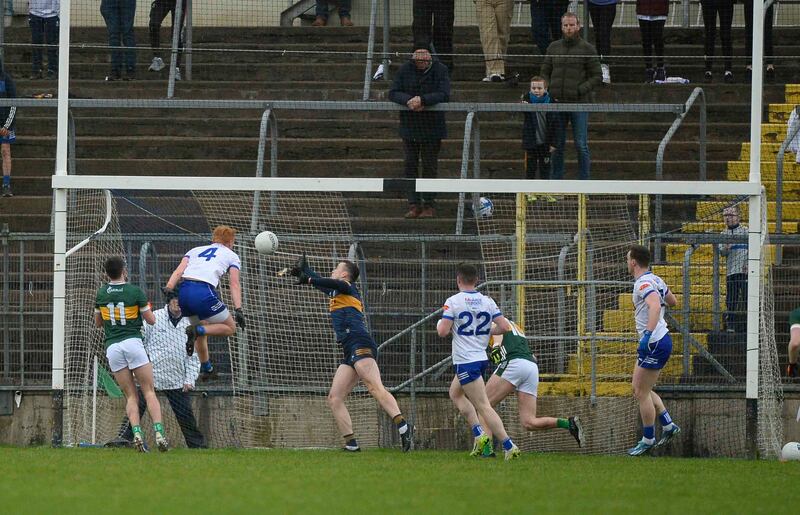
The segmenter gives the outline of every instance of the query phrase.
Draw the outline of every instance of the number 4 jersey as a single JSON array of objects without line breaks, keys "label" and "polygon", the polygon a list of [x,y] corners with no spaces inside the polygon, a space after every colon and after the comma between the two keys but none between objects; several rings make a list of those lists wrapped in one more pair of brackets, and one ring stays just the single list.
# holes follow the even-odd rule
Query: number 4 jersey
[{"label": "number 4 jersey", "polygon": [[132,337],[142,338],[141,330],[143,325],[141,313],[150,309],[144,292],[137,286],[127,283],[106,283],[98,289],[96,297],[95,312],[100,314],[104,322],[105,340],[106,347]]},{"label": "number 4 jersey", "polygon": [[486,348],[490,339],[491,322],[497,317],[502,315],[494,300],[476,291],[462,291],[447,299],[445,303],[442,318],[453,321],[452,355],[453,363],[458,364],[486,361]]}]

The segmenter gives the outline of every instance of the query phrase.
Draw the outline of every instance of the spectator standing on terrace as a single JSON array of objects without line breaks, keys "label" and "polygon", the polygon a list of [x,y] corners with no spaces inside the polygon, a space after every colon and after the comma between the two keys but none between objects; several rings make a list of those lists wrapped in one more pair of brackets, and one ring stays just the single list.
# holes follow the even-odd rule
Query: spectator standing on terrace
[{"label": "spectator standing on terrace", "polygon": [[[594,91],[602,82],[602,74],[599,59],[594,47],[580,37],[580,21],[574,13],[567,13],[562,16],[562,39],[554,42],[549,46],[541,70],[541,75],[549,87],[549,93],[553,101],[559,103],[591,103],[594,99]],[[578,157],[580,179],[589,179],[591,165],[588,144],[588,112],[556,112],[557,123],[553,143],[555,148],[551,161],[551,179],[562,179],[564,172],[564,152],[567,122],[572,125],[573,135]]]},{"label": "spectator standing on terrace", "polygon": [[732,27],[734,0],[701,0],[701,7],[705,30],[705,66],[704,79],[706,83],[711,83],[713,79],[712,67],[715,51],[716,29],[716,21],[719,16],[720,36],[724,59],[724,81],[731,84],[734,79],[732,68]]},{"label": "spectator standing on terrace", "polygon": [[[742,334],[746,331],[747,276],[748,268],[748,246],[745,242],[719,244],[719,251],[721,255],[727,258],[726,267],[726,331]],[[727,236],[748,236],[748,228],[740,223],[740,215],[738,206],[732,206],[723,209],[723,218],[727,228],[720,233]]]},{"label": "spectator standing on terrace", "polygon": [[48,45],[47,50],[48,61],[47,72],[47,78],[52,79],[56,77],[58,68],[58,35],[60,0],[29,0],[29,24],[31,31],[32,55],[32,67],[31,80],[42,79],[43,53],[41,46],[44,42]]},{"label": "spectator standing on terrace", "polygon": [[[149,17],[149,31],[150,43],[153,55],[149,70],[157,72],[165,68],[165,64],[163,60],[160,56],[160,32],[163,21],[168,14],[171,14],[172,27],[175,27],[176,0],[154,0],[151,6]],[[182,12],[180,26],[182,30],[187,11],[186,0],[182,0]],[[178,52],[176,66],[176,80],[181,80],[180,67],[181,52]],[[179,29],[179,35],[178,48],[183,50],[183,31]],[[170,36],[170,42],[173,40]]]},{"label": "spectator standing on terrace", "polygon": [[[16,106],[1,106],[0,111],[0,144],[0,155],[2,155],[2,168],[3,172],[2,193],[2,197],[9,197],[13,196],[11,188],[11,144],[15,142],[15,128]],[[17,98],[15,83],[12,78],[3,67],[2,61],[0,61],[0,98]]]},{"label": "spectator standing on terrace", "polygon": [[[317,0],[316,5],[316,17],[311,26],[322,27],[327,25],[329,14],[329,6],[327,0]],[[351,0],[337,0],[336,5],[338,5],[338,13],[340,21],[340,25],[347,27],[354,26],[350,16]]]},{"label": "spectator standing on terrace", "polygon": [[588,8],[592,23],[594,27],[596,50],[600,57],[601,61],[602,82],[605,84],[611,84],[610,69],[608,63],[608,57],[611,52],[611,33],[617,10],[617,0],[589,0],[588,4]]},{"label": "spectator standing on terrace", "polygon": [[[773,62],[774,51],[773,42],[774,2],[765,12],[763,31],[763,54],[766,66],[766,71],[764,76],[765,80],[771,83],[775,81],[775,70]],[[746,31],[745,41],[746,55],[748,59],[752,57],[753,23],[753,0],[742,0],[744,5],[745,33]],[[752,64],[748,64],[745,70],[748,81],[751,80],[752,68]]]},{"label": "spectator standing on terrace", "polygon": [[[664,28],[669,10],[669,0],[637,0],[636,7],[636,12],[641,34],[644,59],[646,68],[645,77],[645,83],[653,83],[657,80],[662,81],[666,80],[666,71],[664,65]],[[655,50],[655,68],[653,56]]]},{"label": "spectator standing on terrace", "polygon": [[419,49],[423,48],[435,53],[441,63],[445,65],[451,75],[453,68],[453,35],[454,13],[454,0],[413,0],[412,14],[413,14],[412,28],[414,48]]},{"label": "spectator standing on terrace", "polygon": [[134,22],[136,7],[136,0],[101,0],[100,11],[106,23],[108,34],[108,43],[111,48],[111,72],[104,80],[109,81],[122,80],[123,58],[124,56],[125,80],[135,79],[136,52],[135,47]]},{"label": "spectator standing on terrace", "polygon": [[533,39],[541,54],[545,54],[550,44],[561,37],[561,16],[568,11],[569,0],[530,0],[531,22],[531,28]]},{"label": "spectator standing on terrace", "polygon": [[513,10],[513,0],[475,0],[479,26],[480,37],[485,61],[485,75],[482,82],[501,82],[505,80],[505,57],[507,53]]},{"label": "spectator standing on terrace", "polygon": [[[414,51],[412,60],[406,63],[398,70],[389,93],[389,100],[409,108],[399,112],[400,125],[399,132],[403,142],[405,159],[404,170],[406,178],[414,179],[418,177],[419,160],[422,160],[422,178],[436,178],[441,141],[447,135],[444,111],[427,111],[430,106],[449,101],[450,91],[450,82],[448,70],[441,62],[433,60],[429,51],[423,47]],[[409,208],[405,218],[431,218],[435,216],[435,193],[418,193],[412,190],[408,196]]]}]

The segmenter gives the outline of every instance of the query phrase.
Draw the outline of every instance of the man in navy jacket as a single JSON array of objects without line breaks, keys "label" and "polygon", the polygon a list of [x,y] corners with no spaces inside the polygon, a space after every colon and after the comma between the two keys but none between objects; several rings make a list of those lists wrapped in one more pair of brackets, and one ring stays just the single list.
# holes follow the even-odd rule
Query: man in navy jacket
[{"label": "man in navy jacket", "polygon": [[[430,106],[449,101],[450,91],[450,82],[448,68],[439,61],[434,61],[428,49],[418,49],[414,51],[412,60],[404,64],[396,74],[389,96],[389,100],[408,107],[408,111],[401,111],[399,115],[400,125],[399,132],[404,144],[405,162],[404,169],[406,178],[417,178],[419,161],[422,160],[422,178],[433,178],[437,177],[438,156],[441,146],[441,140],[447,137],[444,112],[426,110]],[[411,192],[409,196],[409,211],[405,214],[405,218],[431,218],[435,216],[435,194]]]}]

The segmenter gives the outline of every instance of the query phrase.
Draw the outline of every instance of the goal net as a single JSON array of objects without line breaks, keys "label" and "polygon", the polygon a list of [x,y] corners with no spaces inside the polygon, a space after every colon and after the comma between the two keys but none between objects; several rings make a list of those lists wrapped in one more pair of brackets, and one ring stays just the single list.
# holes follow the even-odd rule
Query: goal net
[{"label": "goal net", "polygon": [[[342,355],[329,323],[327,296],[276,274],[306,252],[313,267],[325,277],[341,258],[355,260],[362,270],[359,282],[371,331],[380,347],[378,361],[385,385],[397,396],[401,409],[417,428],[416,446],[427,448],[467,448],[472,437],[445,394],[453,375],[449,364],[450,343],[434,334],[440,304],[455,291],[454,266],[463,259],[479,263],[486,284],[481,287],[525,331],[540,370],[538,416],[580,416],[587,431],[587,446],[579,450],[566,431],[525,431],[521,426],[515,397],[511,395],[497,408],[512,436],[524,450],[620,454],[641,436],[641,425],[630,382],[637,354],[631,295],[633,283],[624,254],[634,242],[648,246],[653,254],[652,271],[664,279],[679,301],[666,315],[675,347],[657,387],[673,417],[687,434],[661,453],[701,456],[745,456],[747,447],[745,396],[747,340],[742,324],[746,317],[746,293],[729,291],[727,246],[747,246],[746,236],[724,235],[723,209],[736,207],[745,226],[748,222],[748,196],[717,195],[587,194],[476,193],[461,235],[428,232],[415,220],[386,233],[354,234],[352,209],[364,195],[337,191],[313,192],[196,191],[185,193],[156,190],[115,190],[108,229],[68,258],[65,406],[65,441],[103,443],[118,437],[124,425],[124,401],[113,393],[100,331],[87,324],[97,288],[102,282],[102,261],[112,253],[125,256],[131,281],[142,286],[156,310],[165,307],[159,290],[189,248],[207,243],[213,227],[222,223],[238,229],[235,251],[241,256],[243,303],[248,325],[229,338],[210,338],[211,356],[219,377],[198,386],[191,396],[195,424],[210,447],[337,447],[342,441],[325,399]],[[781,392],[775,337],[770,268],[773,250],[765,237],[761,246],[758,444],[761,456],[774,457],[781,444]],[[360,384],[346,402],[361,446],[397,446],[397,439],[390,420]],[[69,190],[68,248],[103,226],[106,209],[104,193],[97,190]],[[176,418],[164,394],[160,396],[170,442],[180,447],[185,416]],[[252,240],[263,229],[278,234],[279,252],[267,257],[254,252]],[[183,348],[183,343],[157,333],[145,346]],[[440,211],[456,213],[457,194],[442,195]],[[762,227],[772,224],[764,201]],[[227,282],[218,289],[230,307]]]}]

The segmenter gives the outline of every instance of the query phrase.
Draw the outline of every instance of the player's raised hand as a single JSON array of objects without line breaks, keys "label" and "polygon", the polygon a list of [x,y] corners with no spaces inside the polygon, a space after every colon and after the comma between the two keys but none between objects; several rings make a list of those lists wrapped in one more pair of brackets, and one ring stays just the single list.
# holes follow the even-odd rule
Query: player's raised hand
[{"label": "player's raised hand", "polygon": [[246,328],[246,319],[243,313],[242,308],[238,308],[234,309],[234,316],[236,323],[239,327],[243,329]]},{"label": "player's raised hand", "polygon": [[309,284],[309,282],[310,276],[305,273],[304,271],[300,271],[297,275],[296,273],[297,280],[296,284],[298,285],[302,285]]},{"label": "player's raised hand", "polygon": [[298,277],[302,274],[307,275],[307,271],[309,268],[307,259],[305,251],[302,254],[295,263],[295,264],[289,272],[293,276]]}]

